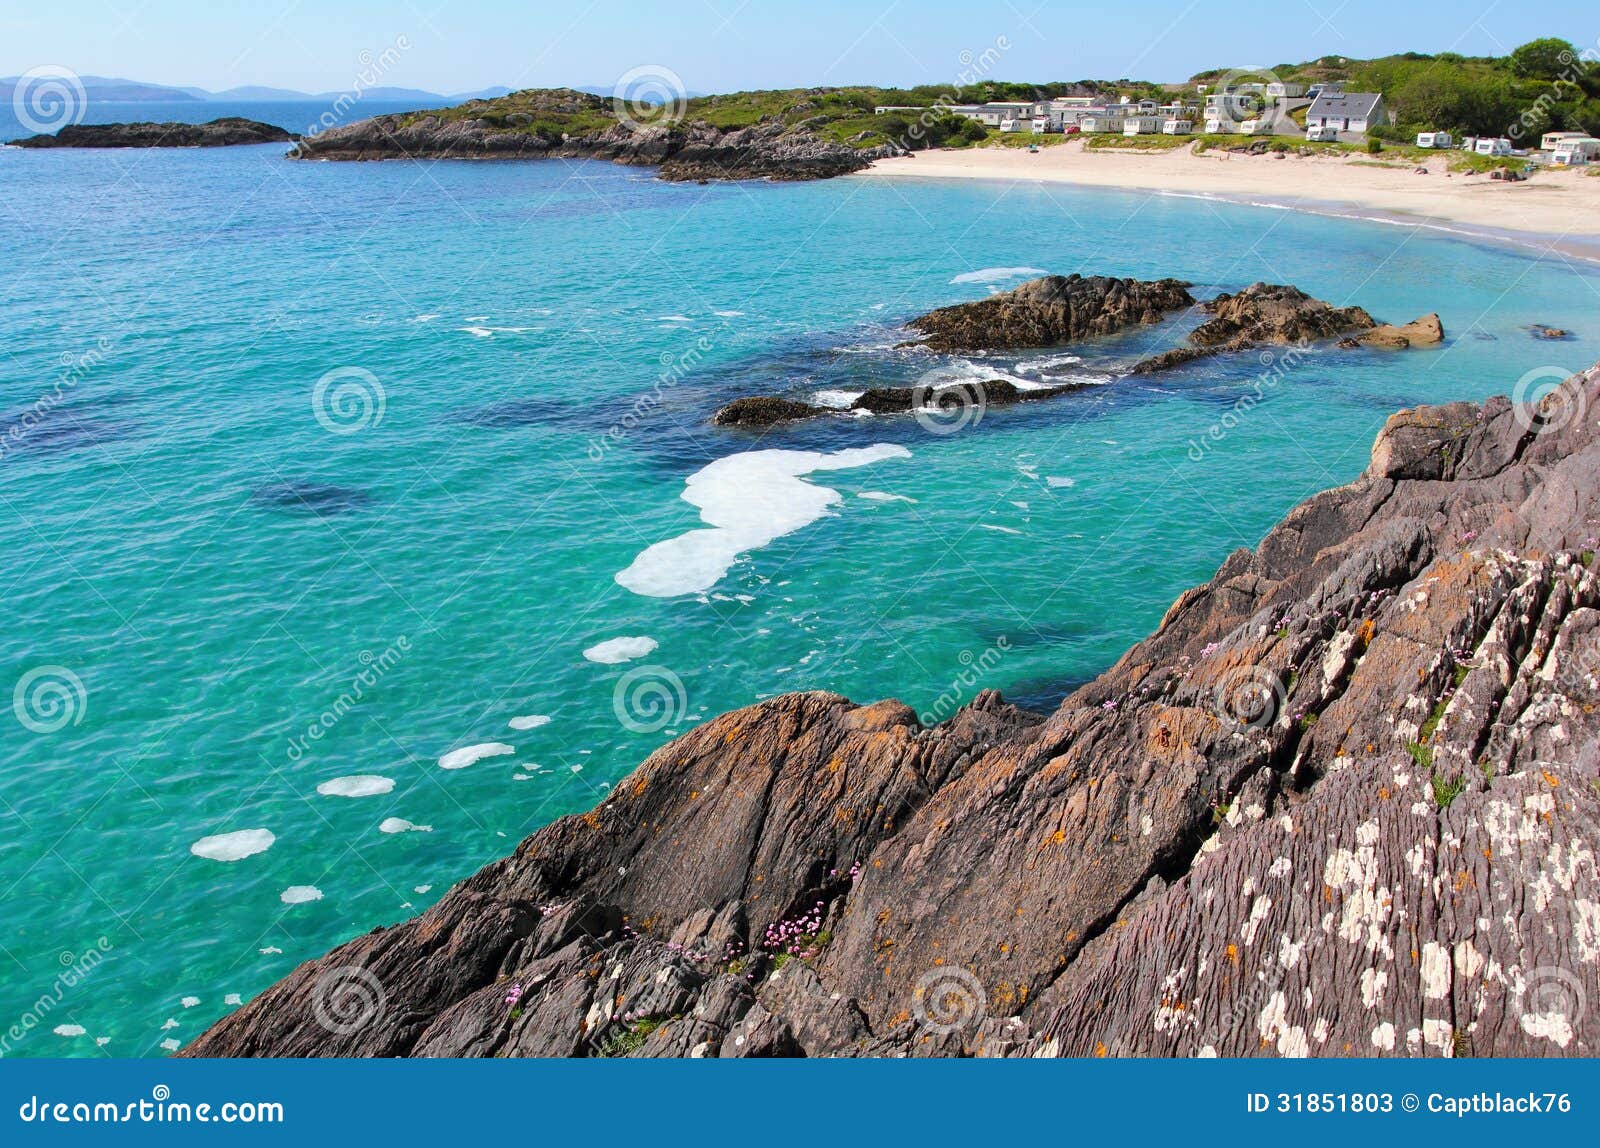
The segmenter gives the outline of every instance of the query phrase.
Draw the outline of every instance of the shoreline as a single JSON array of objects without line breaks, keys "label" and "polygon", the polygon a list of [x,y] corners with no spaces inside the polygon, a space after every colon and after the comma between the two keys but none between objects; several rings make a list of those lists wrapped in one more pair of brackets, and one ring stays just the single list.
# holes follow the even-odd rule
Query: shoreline
[{"label": "shoreline", "polygon": [[[1090,151],[1076,140],[1031,153],[1020,148],[943,149],[877,161],[848,179],[953,179],[1064,184],[1110,190],[1147,191],[1154,194],[1433,230],[1452,236],[1600,263],[1600,181],[1581,169],[1540,173],[1525,183],[1502,184],[1483,175],[1446,174],[1444,154],[1420,164],[1408,162],[1390,165],[1362,156],[1274,157],[1216,151],[1194,154],[1189,146],[1159,151]],[[1428,176],[1415,174],[1418,166],[1428,167]]]}]

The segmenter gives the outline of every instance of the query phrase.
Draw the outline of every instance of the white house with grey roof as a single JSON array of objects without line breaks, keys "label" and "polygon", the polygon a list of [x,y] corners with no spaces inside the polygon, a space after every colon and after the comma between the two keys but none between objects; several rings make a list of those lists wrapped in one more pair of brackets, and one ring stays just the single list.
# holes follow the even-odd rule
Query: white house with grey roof
[{"label": "white house with grey roof", "polygon": [[1317,129],[1317,138],[1325,138],[1329,129],[1342,133],[1364,134],[1374,127],[1388,124],[1391,118],[1380,93],[1331,93],[1324,91],[1316,97],[1307,112],[1306,125],[1309,133]]}]

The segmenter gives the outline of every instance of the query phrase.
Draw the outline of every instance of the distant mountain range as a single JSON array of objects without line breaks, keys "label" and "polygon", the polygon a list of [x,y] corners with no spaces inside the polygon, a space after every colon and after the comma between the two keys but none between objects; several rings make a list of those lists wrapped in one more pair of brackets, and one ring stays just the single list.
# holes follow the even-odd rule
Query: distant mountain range
[{"label": "distant mountain range", "polygon": [[[349,96],[349,90],[315,93],[265,86],[243,86],[215,92],[203,88],[162,85],[118,78],[83,75],[78,77],[89,99],[110,102],[146,103],[242,102],[262,101],[299,102],[327,102]],[[504,86],[494,86],[477,91],[453,94],[443,94],[416,89],[396,87],[373,87],[362,89],[362,99],[427,103],[457,103],[472,99],[498,97],[514,90]],[[0,77],[0,99],[9,101],[22,76]]]}]

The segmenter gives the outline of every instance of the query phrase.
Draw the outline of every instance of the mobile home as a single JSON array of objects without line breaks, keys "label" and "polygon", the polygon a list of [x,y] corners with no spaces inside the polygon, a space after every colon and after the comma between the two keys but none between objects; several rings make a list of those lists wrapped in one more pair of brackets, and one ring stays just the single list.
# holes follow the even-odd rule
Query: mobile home
[{"label": "mobile home", "polygon": [[1428,149],[1450,149],[1453,145],[1453,139],[1451,133],[1443,131],[1419,133],[1416,138],[1416,147]]},{"label": "mobile home", "polygon": [[1553,149],[1552,163],[1557,166],[1585,166],[1600,161],[1600,140],[1589,137],[1580,137],[1565,139]]}]

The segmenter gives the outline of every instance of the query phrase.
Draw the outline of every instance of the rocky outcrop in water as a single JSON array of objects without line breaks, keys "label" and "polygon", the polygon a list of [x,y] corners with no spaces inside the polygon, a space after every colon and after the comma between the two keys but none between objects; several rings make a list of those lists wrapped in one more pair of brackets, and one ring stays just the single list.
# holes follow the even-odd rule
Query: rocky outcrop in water
[{"label": "rocky outcrop in water", "polygon": [[1440,342],[1444,336],[1438,314],[1427,315],[1403,326],[1379,325],[1362,307],[1335,307],[1292,286],[1258,282],[1234,294],[1224,293],[1199,305],[1212,317],[1189,333],[1188,344],[1141,360],[1131,369],[1134,374],[1155,373],[1213,355],[1245,352],[1264,345],[1307,347],[1338,338],[1340,347],[1368,346],[1402,348]]},{"label": "rocky outcrop in water", "polygon": [[140,122],[128,123],[67,125],[53,135],[38,135],[12,141],[13,146],[28,148],[105,148],[214,147],[290,142],[300,137],[276,126],[238,117],[225,117],[201,124]]},{"label": "rocky outcrop in water", "polygon": [[1431,313],[1403,325],[1380,324],[1354,337],[1340,340],[1340,347],[1366,346],[1392,349],[1406,349],[1442,343],[1444,337],[1442,323],[1437,313]]},{"label": "rocky outcrop in water", "polygon": [[864,412],[875,415],[925,412],[934,417],[965,418],[990,406],[1004,406],[1047,399],[1082,389],[1089,384],[1073,383],[1023,389],[1006,380],[932,382],[909,387],[868,388],[845,409],[819,406],[775,396],[755,396],[738,399],[716,411],[712,421],[718,426],[758,428],[830,414]]},{"label": "rocky outcrop in water", "polygon": [[496,109],[500,101],[479,101],[448,112],[387,114],[330,129],[300,142],[291,158],[336,160],[597,158],[623,164],[659,166],[661,178],[669,180],[803,180],[828,178],[859,170],[893,149],[855,148],[825,139],[807,127],[771,120],[726,130],[695,119],[676,124],[631,126],[616,120],[611,100],[579,92],[561,89],[517,94],[526,110],[507,112]]},{"label": "rocky outcrop in water", "polygon": [[1600,696],[1600,429],[1600,370],[1569,381],[1533,411],[1501,399],[1403,411],[1387,421],[1361,478],[1300,504],[1252,550],[1235,551],[1209,583],[1182,594],[1153,634],[1045,717],[1020,712],[987,691],[931,729],[897,701],[861,707],[830,693],[789,694],[713,720],[660,748],[590,813],[557,820],[454,889],[418,919],[358,937],[298,969],[189,1045],[185,1055],[668,1055],[1582,1056],[1600,1051]]},{"label": "rocky outcrop in water", "polygon": [[1024,283],[1013,290],[973,302],[942,308],[911,320],[908,326],[924,335],[922,343],[935,351],[964,352],[992,349],[1047,347],[1112,333],[1143,324],[1155,324],[1168,312],[1195,305],[1185,283],[1171,278],[1153,281],[1074,274],[1068,277],[1047,276]]}]

